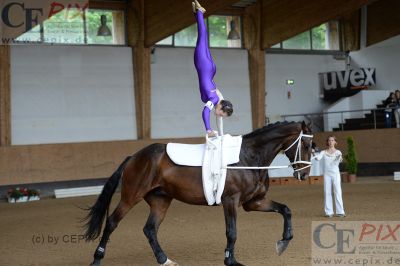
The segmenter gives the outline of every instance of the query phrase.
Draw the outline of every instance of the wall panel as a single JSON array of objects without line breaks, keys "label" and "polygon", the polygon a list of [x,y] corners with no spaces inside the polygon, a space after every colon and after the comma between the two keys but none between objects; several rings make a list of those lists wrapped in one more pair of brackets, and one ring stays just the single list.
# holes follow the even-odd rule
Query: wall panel
[{"label": "wall panel", "polygon": [[132,60],[131,49],[124,47],[43,46],[13,46],[11,50],[11,71],[12,145],[75,142],[90,141],[136,139],[135,105],[134,101]]},{"label": "wall panel", "polygon": [[[200,98],[199,87],[197,73],[194,66],[193,59],[194,48],[157,48],[153,59],[151,80],[152,88],[152,138],[187,137],[197,137],[205,135],[204,125],[201,117],[204,104]],[[243,134],[251,131],[252,127],[250,99],[250,90],[247,59],[247,51],[235,49],[230,50],[224,49],[212,49],[211,51],[217,68],[217,72],[214,78],[217,86],[221,91],[225,99],[229,100],[233,103],[234,111],[231,117],[224,119],[224,129],[225,133],[234,134]],[[216,131],[215,115],[211,115],[211,126]]]}]

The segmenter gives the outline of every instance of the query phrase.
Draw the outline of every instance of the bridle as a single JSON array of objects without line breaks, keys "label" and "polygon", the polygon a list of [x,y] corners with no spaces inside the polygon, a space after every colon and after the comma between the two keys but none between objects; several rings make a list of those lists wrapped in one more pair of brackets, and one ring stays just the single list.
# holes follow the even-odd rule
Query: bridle
[{"label": "bridle", "polygon": [[[302,139],[303,137],[308,138],[313,138],[313,135],[304,134],[302,130],[299,135],[295,141],[287,148],[284,151],[285,155],[289,158],[286,153],[289,150],[297,144],[296,152],[295,154],[294,161],[289,164],[294,168],[292,169],[296,172],[297,172],[307,168],[310,167],[312,163],[309,161],[303,161],[301,157],[301,147]],[[298,164],[305,164],[306,166],[299,168],[293,167]]]},{"label": "bridle", "polygon": [[[304,134],[302,130],[299,134],[299,135],[295,141],[287,148],[284,150],[285,154],[288,157],[285,152],[287,151],[291,148],[297,143],[297,145],[295,157],[293,162],[290,162],[290,165],[286,166],[226,166],[222,168],[227,169],[242,169],[255,170],[268,169],[266,170],[280,169],[287,168],[291,166],[293,168],[294,172],[297,172],[307,168],[310,167],[312,163],[309,161],[302,161],[301,158],[301,146],[302,138],[304,137],[309,138],[313,138],[313,135]],[[298,169],[292,166],[297,164],[305,164],[307,165],[303,167]],[[300,179],[300,177],[298,174],[298,179]],[[296,159],[299,158],[298,160]]]}]

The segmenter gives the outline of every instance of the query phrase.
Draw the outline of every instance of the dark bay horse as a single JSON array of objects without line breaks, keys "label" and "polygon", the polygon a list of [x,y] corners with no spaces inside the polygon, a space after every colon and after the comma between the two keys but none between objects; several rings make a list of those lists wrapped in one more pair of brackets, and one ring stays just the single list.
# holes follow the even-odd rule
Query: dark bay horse
[{"label": "dark bay horse", "polygon": [[[208,205],[203,192],[201,167],[180,166],[173,163],[167,155],[165,144],[151,144],[131,156],[127,157],[124,161],[108,180],[96,202],[89,210],[87,218],[85,237],[87,241],[97,239],[101,232],[104,219],[106,218],[106,223],[101,240],[94,254],[94,260],[92,265],[100,265],[100,261],[104,257],[106,245],[110,235],[130,209],[136,204],[143,199],[150,205],[150,213],[143,230],[149,242],[157,261],[161,265],[179,265],[168,259],[157,240],[157,233],[173,198],[189,204],[200,205]],[[266,195],[269,185],[268,171],[264,169],[248,170],[228,169],[224,191],[221,200],[225,216],[227,245],[225,251],[225,265],[242,265],[235,260],[234,253],[234,247],[236,239],[236,226],[237,210],[241,205],[245,211],[279,212],[283,217],[284,221],[283,239],[277,242],[277,251],[280,255],[286,248],[293,236],[291,220],[291,211],[286,205],[267,199]],[[309,162],[311,157],[311,138],[302,136],[301,134],[310,134],[312,130],[303,122],[283,122],[269,125],[243,136],[239,162],[232,166],[268,166],[279,152],[283,150],[291,162],[297,161],[297,156],[301,153],[300,163],[296,163],[292,165],[298,178],[303,180],[307,178],[310,168],[305,166],[304,162]],[[122,177],[121,200],[112,214],[108,217],[108,209],[113,195]]]}]

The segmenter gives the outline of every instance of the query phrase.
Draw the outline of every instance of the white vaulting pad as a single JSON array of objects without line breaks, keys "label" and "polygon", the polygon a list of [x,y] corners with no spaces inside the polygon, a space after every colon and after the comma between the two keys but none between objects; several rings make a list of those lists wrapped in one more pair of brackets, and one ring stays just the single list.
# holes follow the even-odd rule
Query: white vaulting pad
[{"label": "white vaulting pad", "polygon": [[167,153],[170,158],[174,163],[178,165],[193,166],[202,166],[205,147],[205,144],[189,144],[171,143],[167,143]]},{"label": "white vaulting pad", "polygon": [[237,163],[239,159],[242,140],[242,136],[233,137],[228,134],[221,137],[208,139],[206,136],[206,144],[195,145],[171,143],[167,144],[167,153],[173,162],[180,165],[191,166],[202,166],[202,178],[205,197],[209,205],[218,204],[221,202],[221,198],[224,188],[227,170],[226,166],[230,164]]},{"label": "white vaulting pad", "polygon": [[[174,163],[178,165],[193,166],[203,166],[203,161],[206,144],[191,144],[171,143],[167,143],[167,153],[170,158]],[[225,166],[230,164],[237,163],[239,160],[240,151],[242,140],[242,136],[232,136],[227,134],[223,136],[223,157],[222,159]]]}]

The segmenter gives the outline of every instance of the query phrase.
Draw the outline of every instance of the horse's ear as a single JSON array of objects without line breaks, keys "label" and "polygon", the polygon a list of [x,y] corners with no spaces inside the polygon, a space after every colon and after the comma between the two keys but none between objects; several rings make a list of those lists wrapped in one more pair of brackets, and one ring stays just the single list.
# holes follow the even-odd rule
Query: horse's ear
[{"label": "horse's ear", "polygon": [[313,122],[311,119],[307,124],[307,126],[310,132],[312,130]]},{"label": "horse's ear", "polygon": [[306,123],[303,119],[302,124],[302,128],[303,132],[311,132],[312,125],[312,121],[311,121],[306,124]]},{"label": "horse's ear", "polygon": [[306,132],[308,131],[308,128],[304,120],[302,122],[302,130]]}]

